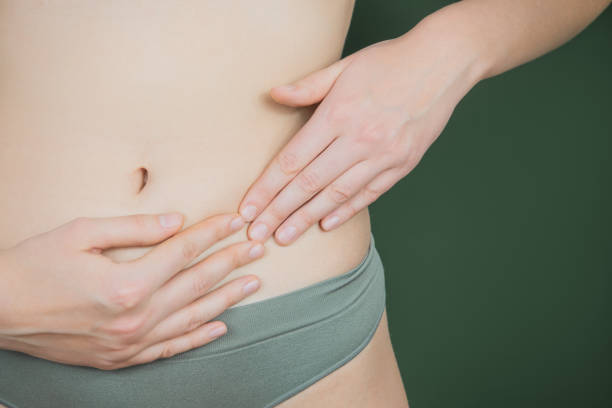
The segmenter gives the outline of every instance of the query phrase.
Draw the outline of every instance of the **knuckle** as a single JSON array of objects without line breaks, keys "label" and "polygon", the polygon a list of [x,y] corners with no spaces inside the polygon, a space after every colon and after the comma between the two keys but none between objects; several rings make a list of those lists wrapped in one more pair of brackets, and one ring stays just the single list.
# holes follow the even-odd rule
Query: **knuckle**
[{"label": "knuckle", "polygon": [[102,331],[105,337],[97,341],[96,348],[102,351],[104,355],[109,356],[122,351],[126,346],[123,342],[118,340],[115,336],[113,336],[109,328],[107,330],[107,326],[103,326],[101,331]]},{"label": "knuckle", "polygon": [[300,169],[297,155],[289,151],[282,151],[277,157],[277,161],[278,165],[281,170],[285,175],[290,176],[294,175]]},{"label": "knuckle", "polygon": [[197,297],[201,296],[206,293],[209,288],[210,288],[210,284],[209,280],[204,277],[200,276],[196,276],[193,280],[193,292],[196,296]]},{"label": "knuckle", "polygon": [[300,210],[298,218],[299,220],[300,218],[302,223],[309,226],[312,225],[317,222],[320,217],[314,217],[316,216],[312,214],[312,211],[307,205]]},{"label": "knuckle", "polygon": [[355,205],[353,201],[350,201],[345,204],[346,215],[348,215],[344,218],[350,218],[354,216],[358,211],[355,207]]},{"label": "knuckle", "polygon": [[168,342],[163,345],[160,353],[159,358],[168,358],[173,356],[177,352],[173,343],[172,342]]},{"label": "knuckle", "polygon": [[346,103],[336,103],[328,108],[326,116],[327,121],[332,125],[340,125],[348,121],[351,116],[353,110],[350,104]]},{"label": "knuckle", "polygon": [[107,371],[116,370],[114,369],[120,368],[118,364],[114,362],[106,360],[102,360],[97,362],[94,364],[94,367],[100,370]]},{"label": "knuckle", "polygon": [[349,188],[341,185],[335,184],[331,184],[328,193],[331,199],[335,203],[340,204],[346,202],[351,196]]},{"label": "knuckle", "polygon": [[365,186],[363,190],[363,193],[365,197],[367,202],[371,202],[377,199],[383,192],[378,189],[371,186]]},{"label": "knuckle", "polygon": [[315,171],[309,170],[305,170],[299,174],[296,178],[296,182],[299,187],[305,192],[310,195],[316,193],[320,189],[321,183],[320,177]]},{"label": "knuckle", "polygon": [[410,173],[414,168],[416,165],[411,162],[407,161],[398,167],[398,169],[400,178],[404,177]]},{"label": "knuckle", "polygon": [[397,164],[401,166],[403,165],[407,165],[414,160],[416,153],[414,143],[411,139],[406,141],[402,141],[399,145],[396,150],[398,153],[395,157]]},{"label": "knuckle", "polygon": [[274,223],[279,223],[283,221],[287,216],[287,212],[281,206],[280,200],[274,200],[265,211],[266,219]]},{"label": "knuckle", "polygon": [[187,344],[188,342],[188,346],[187,350],[191,350],[199,346],[198,342],[194,337],[190,336],[186,339]]},{"label": "knuckle", "polygon": [[[181,244],[181,254],[184,260],[189,261],[195,258],[199,253],[199,247],[195,241],[190,239],[188,240],[184,240]],[[214,234],[217,235],[218,233]]]},{"label": "knuckle", "polygon": [[364,121],[358,126],[357,131],[355,137],[355,141],[360,144],[363,144],[369,146],[379,143],[387,132],[387,129],[385,124],[379,121]]},{"label": "knuckle", "polygon": [[407,157],[405,161],[405,168],[409,171],[410,171],[416,167],[420,161],[422,157],[419,152],[413,150],[410,153]]},{"label": "knuckle", "polygon": [[197,235],[200,241],[203,239],[207,240],[212,239],[220,239],[223,235],[227,233],[229,225],[229,221],[232,217],[232,215],[226,214],[219,214],[207,218],[195,224],[182,233],[182,239],[181,243],[183,244],[190,240],[195,243],[194,239]]},{"label": "knuckle", "polygon": [[212,235],[212,239],[217,242],[227,237],[232,231],[231,231],[229,223],[232,217],[226,215],[216,224],[216,228],[213,228]]},{"label": "knuckle", "polygon": [[138,281],[123,281],[115,285],[114,285],[107,296],[107,301],[111,308],[117,308],[122,311],[131,309],[138,305],[145,297],[146,289],[144,284]]},{"label": "knuckle", "polygon": [[132,220],[137,230],[144,230],[148,228],[148,225],[149,217],[143,214],[136,214],[132,216]]},{"label": "knuckle", "polygon": [[390,162],[391,166],[396,167],[400,169],[399,171],[406,174],[412,170],[417,165],[420,160],[420,152],[413,143],[409,141],[410,142],[403,142],[397,150],[398,153],[392,156],[393,158]]},{"label": "knuckle", "polygon": [[99,356],[98,356],[96,360],[95,367],[102,370],[113,370],[127,366],[126,365],[126,361],[128,358],[115,353],[105,353]]},{"label": "knuckle", "polygon": [[113,336],[106,340],[105,344],[100,346],[104,354],[104,358],[108,360],[115,361],[120,360],[116,357],[124,352],[124,350],[130,346],[115,336]]},{"label": "knuckle", "polygon": [[114,320],[110,325],[105,328],[106,333],[110,334],[114,339],[113,344],[109,346],[117,351],[134,342],[136,337],[137,338],[145,323],[145,318],[140,314],[135,314],[133,315],[122,316]]},{"label": "knuckle", "polygon": [[409,159],[405,159],[398,167],[398,170],[401,177],[405,176],[413,170],[416,165],[413,160]]},{"label": "knuckle", "polygon": [[189,332],[199,327],[203,324],[204,320],[203,316],[199,313],[199,312],[195,311],[191,313],[190,313],[185,329],[188,333]]},{"label": "knuckle", "polygon": [[139,345],[132,345],[117,347],[117,349],[110,352],[105,353],[103,360],[110,364],[119,364],[124,362],[128,360],[139,352],[141,348]]},{"label": "knuckle", "polygon": [[234,293],[239,291],[235,290],[230,290],[233,288],[229,287],[228,288],[229,290],[224,291],[220,293],[219,294],[218,303],[220,307],[221,311],[226,309],[233,304],[233,300],[235,296]]},{"label": "knuckle", "polygon": [[136,343],[131,345],[130,345],[125,348],[120,356],[119,362],[122,362],[128,360],[133,357],[137,355],[139,353],[145,348],[145,344],[142,344]]},{"label": "knuckle", "polygon": [[244,250],[243,244],[235,244],[224,249],[220,252],[210,257],[211,262],[206,266],[209,268],[211,276],[213,276],[215,280],[224,273],[236,268],[241,264]]},{"label": "knuckle", "polygon": [[[243,264],[246,257],[245,254],[244,247],[241,245],[232,249],[228,255],[228,264],[223,266],[223,270],[232,270],[237,268]],[[246,248],[250,247],[250,243],[248,247]]]},{"label": "knuckle", "polygon": [[386,166],[386,168],[395,168],[403,166],[405,163],[405,156],[401,154],[397,151],[389,151],[381,155],[381,164]]},{"label": "knuckle", "polygon": [[198,241],[201,242],[211,243],[220,241],[226,237],[231,233],[229,225],[229,222],[233,215],[222,214],[213,217],[203,224],[198,229],[200,233],[198,240],[196,242],[195,238],[189,240],[185,240],[185,245],[191,245],[187,250],[186,256],[190,256],[190,259],[197,257],[202,250],[201,245],[198,245]]}]

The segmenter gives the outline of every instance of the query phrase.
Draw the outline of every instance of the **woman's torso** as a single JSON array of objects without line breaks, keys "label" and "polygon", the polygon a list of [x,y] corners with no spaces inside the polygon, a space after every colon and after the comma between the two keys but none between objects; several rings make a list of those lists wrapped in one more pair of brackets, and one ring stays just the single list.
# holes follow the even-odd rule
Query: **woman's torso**
[{"label": "woman's torso", "polygon": [[[213,214],[237,211],[241,198],[265,166],[308,119],[314,107],[296,109],[275,104],[267,94],[270,87],[290,82],[337,60],[341,55],[355,0],[266,0],[262,2],[195,0],[168,1],[94,0],[0,0],[0,212],[0,248],[10,247],[26,237],[46,231],[79,216],[103,217],[139,213],[183,212],[186,227]],[[281,248],[271,239],[266,242],[266,257],[233,272],[224,281],[251,272],[261,277],[262,288],[241,305],[284,293],[347,271],[358,264],[368,251],[370,224],[366,208],[336,230],[324,232],[315,224],[291,246]],[[116,260],[134,259],[150,248],[119,248],[105,253]],[[246,238],[246,229],[212,247],[211,251]],[[141,192],[142,167],[148,169],[148,181]]]}]

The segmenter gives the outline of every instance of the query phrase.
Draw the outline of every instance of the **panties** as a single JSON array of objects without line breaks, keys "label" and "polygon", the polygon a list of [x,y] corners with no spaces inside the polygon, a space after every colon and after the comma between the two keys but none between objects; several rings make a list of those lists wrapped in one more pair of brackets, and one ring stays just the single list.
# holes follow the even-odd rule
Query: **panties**
[{"label": "panties", "polygon": [[385,309],[385,289],[383,265],[371,234],[368,252],[359,265],[342,274],[278,296],[225,310],[217,319],[225,322],[228,328],[227,334],[210,343],[164,359],[111,371],[53,362],[11,350],[0,350],[0,402],[10,408],[98,408],[121,407],[141,408],[174,407],[191,408],[212,407],[272,407],[296,394],[350,361],[370,342]]}]

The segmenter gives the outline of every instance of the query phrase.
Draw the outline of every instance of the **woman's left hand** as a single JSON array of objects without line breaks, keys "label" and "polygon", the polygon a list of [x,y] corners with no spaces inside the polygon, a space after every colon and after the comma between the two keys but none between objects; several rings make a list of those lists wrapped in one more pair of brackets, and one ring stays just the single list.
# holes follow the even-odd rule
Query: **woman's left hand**
[{"label": "woman's left hand", "polygon": [[476,50],[467,38],[458,38],[436,20],[430,24],[424,19],[403,36],[373,44],[293,83],[294,88],[284,86],[272,88],[271,97],[280,104],[295,107],[306,106],[321,102],[308,121],[272,160],[257,180],[252,184],[241,202],[240,212],[251,224],[248,230],[249,239],[265,241],[274,230],[276,240],[281,246],[291,243],[313,224],[320,221],[324,231],[336,228],[379,197],[412,170],[420,161],[426,151],[442,131],[458,102],[478,82],[480,73]]}]

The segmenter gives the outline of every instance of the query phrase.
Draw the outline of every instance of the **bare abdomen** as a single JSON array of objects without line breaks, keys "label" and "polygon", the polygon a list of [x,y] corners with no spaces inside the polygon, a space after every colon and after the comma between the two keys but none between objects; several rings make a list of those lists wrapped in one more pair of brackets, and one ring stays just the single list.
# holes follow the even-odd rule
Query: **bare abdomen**
[{"label": "bare abdomen", "polygon": [[[267,95],[269,87],[291,81],[339,59],[352,12],[353,0],[287,2],[283,0],[270,0],[256,7],[248,1],[223,2],[190,0],[171,2],[156,0],[146,2],[79,0],[0,0],[0,211],[0,248],[10,247],[25,238],[45,231],[79,216],[112,216],[145,212],[181,211],[186,217],[186,227],[215,213],[235,211],[247,188],[276,153],[311,116],[313,107],[296,109],[276,105]],[[335,231],[324,233],[315,225],[290,247],[278,247],[271,239],[266,243],[267,257],[238,270],[227,278],[249,273],[260,275],[263,287],[243,304],[292,290],[343,272],[358,264],[368,248],[370,224],[366,209]],[[149,248],[124,248],[105,252],[116,260],[133,259]],[[219,247],[247,238],[244,230],[220,243]]]}]

